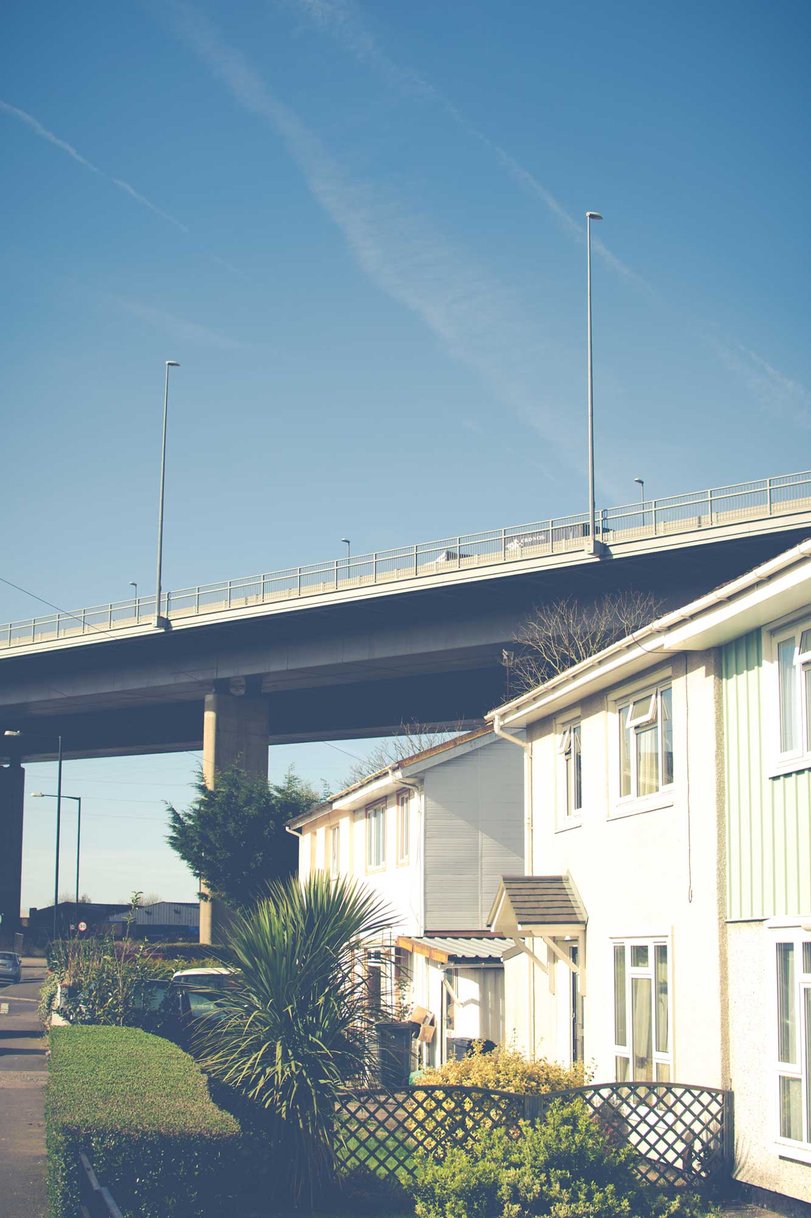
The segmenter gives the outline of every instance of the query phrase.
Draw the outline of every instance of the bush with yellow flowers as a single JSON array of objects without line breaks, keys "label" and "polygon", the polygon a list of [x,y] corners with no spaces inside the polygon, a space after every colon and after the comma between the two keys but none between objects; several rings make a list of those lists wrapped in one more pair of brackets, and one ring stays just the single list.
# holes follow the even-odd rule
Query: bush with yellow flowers
[{"label": "bush with yellow flowers", "polygon": [[589,1081],[591,1075],[581,1062],[568,1067],[544,1058],[530,1061],[514,1048],[498,1047],[490,1052],[482,1052],[482,1042],[474,1042],[472,1053],[460,1060],[448,1061],[441,1067],[420,1071],[419,1085],[466,1086],[522,1094],[543,1094],[581,1086]]}]

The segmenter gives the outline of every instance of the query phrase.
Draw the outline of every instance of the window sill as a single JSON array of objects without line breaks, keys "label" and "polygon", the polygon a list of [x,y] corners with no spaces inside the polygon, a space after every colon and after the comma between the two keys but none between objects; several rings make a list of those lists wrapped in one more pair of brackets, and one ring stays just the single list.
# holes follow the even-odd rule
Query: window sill
[{"label": "window sill", "polygon": [[786,1161],[790,1161],[805,1165],[811,1165],[811,1144],[800,1144],[788,1141],[778,1140],[774,1145],[780,1159]]},{"label": "window sill", "polygon": [[767,778],[772,779],[811,769],[811,752],[797,756],[781,758],[773,763],[767,771]]},{"label": "window sill", "polygon": [[556,833],[564,833],[582,827],[583,821],[582,814],[575,817],[571,817],[564,820],[559,821],[555,830]]},{"label": "window sill", "polygon": [[675,800],[671,791],[663,791],[648,796],[633,798],[629,797],[625,800],[615,804],[608,816],[608,820],[618,820],[633,816],[661,810],[667,810],[673,808]]}]

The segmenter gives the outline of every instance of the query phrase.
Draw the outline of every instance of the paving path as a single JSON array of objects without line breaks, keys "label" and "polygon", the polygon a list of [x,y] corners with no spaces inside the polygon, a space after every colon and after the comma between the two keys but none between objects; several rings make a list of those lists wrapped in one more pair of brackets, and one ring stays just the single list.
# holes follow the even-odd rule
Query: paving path
[{"label": "paving path", "polygon": [[0,1198],[3,1218],[47,1218],[48,1210],[45,1181],[44,1086],[47,1076],[47,1046],[37,1014],[38,991],[44,978],[44,962],[26,958],[23,962],[23,977],[21,983],[0,988]]}]

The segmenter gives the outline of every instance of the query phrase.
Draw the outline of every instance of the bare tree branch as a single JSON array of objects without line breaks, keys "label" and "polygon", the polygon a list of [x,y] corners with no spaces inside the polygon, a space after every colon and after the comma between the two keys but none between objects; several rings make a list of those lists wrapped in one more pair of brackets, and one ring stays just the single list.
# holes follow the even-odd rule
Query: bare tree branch
[{"label": "bare tree branch", "polygon": [[467,732],[470,729],[459,724],[452,731],[438,732],[431,731],[430,725],[414,723],[403,723],[398,734],[387,738],[373,749],[366,758],[353,765],[345,777],[344,784],[347,788],[377,772]]},{"label": "bare tree branch", "polygon": [[536,607],[516,635],[517,651],[504,653],[505,664],[509,669],[510,697],[532,688],[588,658],[655,619],[662,612],[663,602],[649,592],[626,591],[606,595],[592,602],[584,602],[572,597]]}]

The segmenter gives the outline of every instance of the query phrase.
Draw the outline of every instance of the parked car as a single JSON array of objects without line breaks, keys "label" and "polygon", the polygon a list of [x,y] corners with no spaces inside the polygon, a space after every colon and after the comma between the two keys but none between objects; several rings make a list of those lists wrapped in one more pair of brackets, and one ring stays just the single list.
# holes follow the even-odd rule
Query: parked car
[{"label": "parked car", "polygon": [[227,1014],[219,1000],[223,992],[234,985],[236,975],[233,969],[222,967],[183,969],[172,976],[171,989],[176,996],[177,1032],[175,1039],[185,1048],[191,1050],[200,1037],[211,1030]]},{"label": "parked car", "polygon": [[0,951],[0,984],[13,984],[21,981],[22,971],[22,962],[20,957],[15,952],[7,951]]}]

